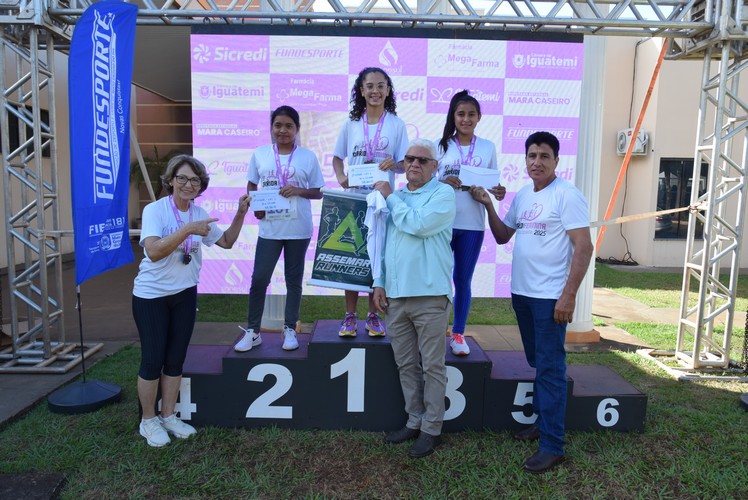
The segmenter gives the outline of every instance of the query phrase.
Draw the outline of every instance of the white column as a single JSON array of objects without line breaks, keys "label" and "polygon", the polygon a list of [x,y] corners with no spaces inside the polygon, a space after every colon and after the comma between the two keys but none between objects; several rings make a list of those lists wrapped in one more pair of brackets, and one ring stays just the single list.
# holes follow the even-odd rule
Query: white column
[{"label": "white column", "polygon": [[286,295],[267,295],[266,298],[261,324],[261,329],[264,331],[281,331],[284,327]]},{"label": "white column", "polygon": [[[606,43],[605,36],[589,36],[584,38],[584,61],[583,78],[581,90],[582,96],[581,104],[577,161],[575,172],[575,184],[582,191],[589,204],[591,221],[598,220],[599,181],[600,177],[604,86],[604,58]],[[593,330],[592,315],[592,305],[594,278],[594,251],[589,269],[578,291],[573,322],[566,328],[570,332],[589,332]],[[593,245],[596,239],[597,230],[592,230]]]}]

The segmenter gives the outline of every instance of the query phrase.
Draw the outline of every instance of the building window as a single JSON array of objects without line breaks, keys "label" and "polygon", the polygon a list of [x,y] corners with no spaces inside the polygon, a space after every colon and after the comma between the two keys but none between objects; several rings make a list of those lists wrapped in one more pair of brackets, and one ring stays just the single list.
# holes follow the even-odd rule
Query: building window
[{"label": "building window", "polygon": [[[688,206],[691,201],[691,194],[693,182],[693,159],[661,159],[658,180],[657,207],[658,211]],[[689,211],[683,211],[676,213],[657,216],[655,222],[655,239],[686,239],[687,233]],[[708,166],[705,162],[701,164],[701,175],[698,188],[698,194],[702,195],[705,191]],[[697,220],[695,238],[703,238],[703,224]]]}]

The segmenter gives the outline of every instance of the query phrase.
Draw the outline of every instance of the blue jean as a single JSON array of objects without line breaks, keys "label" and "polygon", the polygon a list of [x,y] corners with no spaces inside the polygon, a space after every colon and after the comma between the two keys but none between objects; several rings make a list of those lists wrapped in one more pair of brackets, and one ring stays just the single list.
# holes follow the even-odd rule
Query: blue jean
[{"label": "blue jean", "polygon": [[540,431],[540,451],[556,455],[564,455],[564,430],[567,396],[565,338],[566,324],[557,324],[553,318],[556,299],[544,299],[512,294],[512,305],[516,315],[528,364],[537,370],[534,385],[533,410],[538,416],[536,423]]},{"label": "blue jean", "polygon": [[453,229],[452,235],[451,246],[454,256],[453,280],[454,284],[454,315],[452,333],[464,334],[468,315],[471,306],[472,296],[471,284],[476,265],[479,257],[484,237],[484,231]]},{"label": "blue jean", "polygon": [[302,282],[304,270],[304,261],[306,252],[311,239],[272,240],[258,237],[252,278],[250,287],[248,313],[248,328],[259,332],[263,313],[267,289],[282,250],[284,254],[284,267],[287,292],[284,315],[284,325],[295,330],[299,318],[302,292]]}]

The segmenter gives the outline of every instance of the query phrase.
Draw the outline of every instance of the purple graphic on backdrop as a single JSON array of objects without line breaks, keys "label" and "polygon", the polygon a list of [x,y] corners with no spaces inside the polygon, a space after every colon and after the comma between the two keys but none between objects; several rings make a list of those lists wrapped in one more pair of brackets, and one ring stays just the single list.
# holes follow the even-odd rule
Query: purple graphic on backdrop
[{"label": "purple graphic on backdrop", "polygon": [[270,102],[273,109],[283,105],[291,106],[300,112],[309,111],[337,111],[346,112],[348,108],[348,75],[317,75],[295,74],[271,74],[270,79]]},{"label": "purple graphic on backdrop", "polygon": [[197,204],[208,212],[209,218],[219,218],[218,224],[231,224],[238,208],[238,201],[242,195],[246,193],[246,187],[242,188],[210,188],[210,198],[205,197],[201,197],[196,200]]},{"label": "purple graphic on backdrop", "polygon": [[191,40],[192,72],[248,72],[267,73],[269,69],[269,36],[234,36],[212,35],[192,35]]},{"label": "purple graphic on backdrop", "polygon": [[525,154],[525,142],[528,136],[537,131],[547,131],[552,133],[559,139],[560,148],[564,155],[576,155],[577,149],[579,118],[522,117],[514,116],[504,116],[502,132],[502,153]]},{"label": "purple graphic on backdrop", "polygon": [[[327,189],[340,189],[330,163],[341,125],[348,119],[350,86],[357,73],[366,66],[382,67],[392,78],[397,91],[398,116],[404,120],[410,140],[418,136],[432,139],[440,135],[451,96],[466,87],[480,102],[484,118],[477,133],[500,146],[498,161],[501,182],[509,191],[497,211],[504,216],[517,190],[529,183],[524,163],[524,139],[535,130],[548,130],[560,137],[562,156],[557,175],[573,180],[577,148],[583,48],[582,43],[515,42],[492,40],[460,40],[369,37],[365,38],[232,35],[192,35],[193,136],[196,153],[205,162],[211,177],[210,188],[196,201],[223,225],[229,224],[246,185],[246,173],[254,149],[271,141],[269,113],[280,105],[291,105],[301,113],[299,144],[314,151],[320,161]],[[251,279],[257,236],[257,220],[251,216],[230,254],[205,251],[199,293],[247,293]],[[474,280],[474,296],[509,297],[512,243],[496,246],[487,235]],[[282,266],[277,266],[267,292],[285,294]],[[312,201],[314,235],[318,232],[321,202]],[[305,275],[304,294],[326,294],[335,292],[307,285]],[[315,242],[311,243],[306,259],[308,273],[314,258]],[[402,186],[405,176],[397,176],[395,185]]]},{"label": "purple graphic on backdrop", "polygon": [[358,74],[364,67],[379,67],[386,71],[391,78],[399,76],[419,76],[426,75],[426,62],[424,56],[427,50],[427,41],[420,39],[394,38],[374,38],[362,37],[350,39],[349,62],[349,72],[354,75]]},{"label": "purple graphic on backdrop", "polygon": [[582,80],[582,73],[583,45],[576,43],[546,43],[515,41],[507,41],[506,78],[523,78],[557,80]]},{"label": "purple graphic on backdrop", "polygon": [[444,114],[448,111],[450,99],[456,93],[466,89],[479,101],[482,115],[501,115],[503,111],[504,88],[503,79],[477,78],[467,78],[427,77],[427,113],[433,113]]},{"label": "purple graphic on backdrop", "polygon": [[237,176],[243,180],[246,180],[249,164],[249,158],[245,160],[214,159],[206,163],[206,168],[209,176],[233,177],[237,177]]},{"label": "purple graphic on backdrop", "polygon": [[193,145],[197,148],[236,148],[253,149],[268,142],[270,135],[269,113],[258,111],[229,111],[207,110],[193,110]]}]

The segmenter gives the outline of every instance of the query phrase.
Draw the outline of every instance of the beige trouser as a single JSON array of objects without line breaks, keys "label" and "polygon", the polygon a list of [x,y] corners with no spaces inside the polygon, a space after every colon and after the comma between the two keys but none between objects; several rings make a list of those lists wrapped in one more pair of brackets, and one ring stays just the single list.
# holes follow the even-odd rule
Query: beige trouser
[{"label": "beige trouser", "polygon": [[445,334],[448,324],[451,304],[447,296],[432,296],[397,298],[388,298],[389,303],[387,325],[405,401],[405,410],[408,414],[407,427],[420,430],[431,435],[440,435],[445,410],[446,374],[445,356],[446,346]]}]

